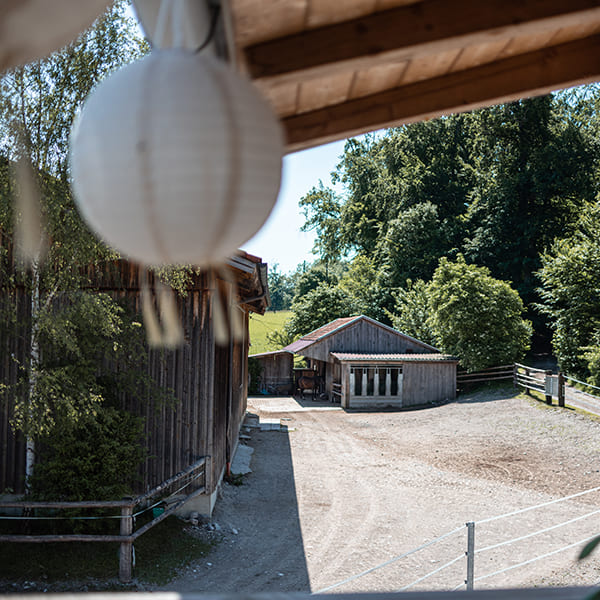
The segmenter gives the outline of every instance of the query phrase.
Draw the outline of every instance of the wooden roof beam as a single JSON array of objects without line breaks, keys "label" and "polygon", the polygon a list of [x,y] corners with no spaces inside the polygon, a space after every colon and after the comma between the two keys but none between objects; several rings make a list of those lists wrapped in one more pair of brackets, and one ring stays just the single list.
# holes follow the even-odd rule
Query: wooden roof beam
[{"label": "wooden roof beam", "polygon": [[469,45],[508,39],[524,34],[537,34],[600,19],[600,0],[466,0],[425,0],[419,3],[387,10],[352,20],[252,45],[243,50],[250,76],[255,79],[297,82],[347,68],[362,69],[384,61],[404,61],[415,57],[464,47]]},{"label": "wooden roof beam", "polygon": [[286,132],[288,151],[294,151],[386,127],[394,126],[456,112],[462,112],[489,105],[512,101],[524,97],[539,95],[558,89],[600,80],[600,34],[585,39],[539,50],[459,72],[407,85],[321,109],[281,119]]}]

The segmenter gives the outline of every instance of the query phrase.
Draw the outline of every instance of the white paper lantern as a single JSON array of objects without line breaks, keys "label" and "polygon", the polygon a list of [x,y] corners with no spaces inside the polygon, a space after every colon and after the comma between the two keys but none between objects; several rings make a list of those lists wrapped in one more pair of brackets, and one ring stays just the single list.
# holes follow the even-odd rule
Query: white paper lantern
[{"label": "white paper lantern", "polygon": [[250,83],[217,59],[179,49],[155,51],[147,57],[112,74],[91,94],[74,126],[71,139],[71,165],[75,198],[85,220],[106,242],[128,257],[147,264],[211,264],[226,258],[260,229],[275,203],[280,183],[283,142],[281,128],[270,107]]}]

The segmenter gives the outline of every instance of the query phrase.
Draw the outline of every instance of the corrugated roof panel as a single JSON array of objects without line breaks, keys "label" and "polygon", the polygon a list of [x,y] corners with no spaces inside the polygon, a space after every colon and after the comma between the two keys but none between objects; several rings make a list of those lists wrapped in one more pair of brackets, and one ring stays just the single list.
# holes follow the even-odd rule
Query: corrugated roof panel
[{"label": "corrugated roof panel", "polygon": [[347,362],[350,361],[383,361],[406,362],[458,362],[457,358],[450,355],[433,353],[423,354],[388,354],[366,353],[350,353],[332,352],[331,355],[341,361]]}]

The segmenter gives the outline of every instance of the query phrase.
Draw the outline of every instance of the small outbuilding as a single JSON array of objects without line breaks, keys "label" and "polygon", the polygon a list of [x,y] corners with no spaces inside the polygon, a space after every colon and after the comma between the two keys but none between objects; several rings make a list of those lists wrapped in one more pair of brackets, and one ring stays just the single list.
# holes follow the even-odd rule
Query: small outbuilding
[{"label": "small outbuilding", "polygon": [[284,350],[304,356],[315,372],[323,378],[327,395],[346,408],[387,407],[413,406],[454,399],[456,395],[456,375],[458,359],[441,353],[434,347],[366,316],[337,319],[287,346]]},{"label": "small outbuilding", "polygon": [[[251,387],[263,394],[292,394],[294,390],[294,385],[293,368],[294,356],[292,352],[285,350],[279,350],[275,351],[267,352],[249,355],[250,377],[256,377],[256,381],[251,381]],[[259,367],[254,371],[252,367],[252,361]]]}]

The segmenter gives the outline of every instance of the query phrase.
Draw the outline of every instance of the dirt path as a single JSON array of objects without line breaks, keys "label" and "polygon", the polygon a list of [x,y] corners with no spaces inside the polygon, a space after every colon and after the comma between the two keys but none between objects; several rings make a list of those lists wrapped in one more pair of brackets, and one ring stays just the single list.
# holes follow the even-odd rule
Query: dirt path
[{"label": "dirt path", "polygon": [[[462,398],[455,403],[414,411],[368,413],[328,410],[325,406],[299,410],[291,400],[250,400],[250,409],[264,419],[281,418],[288,431],[251,431],[249,443],[255,450],[251,472],[241,487],[225,486],[213,519],[220,525],[223,539],[211,556],[194,564],[164,589],[184,592],[320,591],[376,566],[471,521],[477,521],[600,486],[600,423],[569,411],[546,407],[542,404],[497,393]],[[338,592],[398,590],[459,556],[455,564],[411,589],[451,589],[461,584],[465,576],[466,529],[415,554],[334,589]],[[476,555],[475,572],[476,578],[561,548],[600,532],[600,513],[566,526]],[[600,582],[600,556],[575,564],[576,547],[520,568],[479,581],[475,587],[594,584]],[[528,534],[600,509],[600,491],[505,519],[476,525],[476,545],[478,549]]]}]

